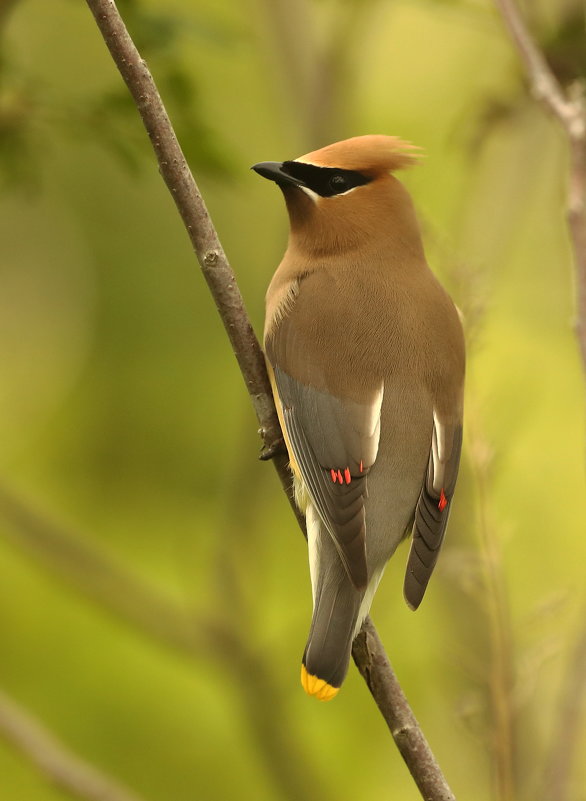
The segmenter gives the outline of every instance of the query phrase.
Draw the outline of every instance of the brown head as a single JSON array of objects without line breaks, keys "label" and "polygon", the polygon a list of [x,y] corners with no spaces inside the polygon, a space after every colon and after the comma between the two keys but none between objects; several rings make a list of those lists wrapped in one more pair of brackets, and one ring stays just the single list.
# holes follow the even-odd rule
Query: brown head
[{"label": "brown head", "polygon": [[372,245],[381,246],[381,237],[419,253],[421,249],[420,235],[410,197],[402,185],[391,173],[411,165],[417,160],[416,148],[393,136],[369,135],[351,138],[325,147],[290,161],[258,163],[252,168],[261,175],[276,182],[285,196],[291,224],[290,246],[307,254],[323,256],[336,255]]}]

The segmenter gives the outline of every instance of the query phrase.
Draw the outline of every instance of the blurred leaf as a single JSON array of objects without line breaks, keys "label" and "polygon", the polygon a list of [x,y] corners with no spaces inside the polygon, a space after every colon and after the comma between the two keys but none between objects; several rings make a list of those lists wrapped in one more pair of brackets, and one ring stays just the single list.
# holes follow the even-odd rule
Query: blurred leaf
[{"label": "blurred leaf", "polygon": [[197,87],[186,70],[178,65],[170,67],[158,81],[159,88],[171,118],[174,122],[175,130],[188,162],[192,168],[205,169],[218,176],[227,175],[232,172],[228,147],[222,137],[209,126],[200,111],[200,97]]},{"label": "blurred leaf", "polygon": [[70,129],[69,134],[105,148],[118,158],[121,164],[135,175],[139,173],[144,157],[149,155],[148,142],[144,136],[137,117],[136,106],[124,85],[85,103],[78,104],[71,114],[77,116],[76,124],[70,127],[71,117],[64,119],[65,126]]},{"label": "blurred leaf", "polygon": [[5,54],[0,61],[0,189],[5,190],[22,189],[28,191],[35,189],[39,183],[39,168],[41,144],[34,135],[34,126],[38,108],[38,90],[32,82],[19,75]]},{"label": "blurred leaf", "polygon": [[545,37],[542,44],[546,58],[552,70],[558,79],[563,85],[567,85],[579,78],[586,77],[586,20],[584,7],[576,7],[571,9],[562,20],[558,29],[549,37]]},{"label": "blurred leaf", "polygon": [[147,11],[142,3],[137,0],[119,0],[118,5],[121,14],[139,51],[144,55],[152,56],[163,50],[172,47],[184,29],[184,19],[179,16],[160,12]]},{"label": "blurred leaf", "polygon": [[141,0],[119,0],[118,7],[138,49],[149,57],[162,51],[170,51],[184,36],[196,36],[209,43],[221,46],[233,45],[244,36],[242,32],[232,24],[217,21],[202,13],[185,16],[175,10],[173,14],[147,9]]},{"label": "blurred leaf", "polygon": [[[86,141],[104,148],[132,175],[137,176],[145,164],[153,163],[152,151],[139,119],[135,105],[125,86],[118,79],[115,87],[71,100],[51,93],[43,84],[42,76],[25,74],[17,59],[4,55],[0,63],[0,190],[19,189],[30,191],[40,186],[42,165],[52,135]],[[218,178],[231,173],[229,147],[204,119],[200,93],[194,76],[181,64],[179,42],[187,33],[202,35],[220,47],[234,41],[236,29],[224,28],[216,23],[206,25],[187,22],[181,15],[148,11],[140,0],[121,0],[119,5],[141,55],[147,59],[156,77],[157,84],[189,163],[198,171],[209,171]]]}]

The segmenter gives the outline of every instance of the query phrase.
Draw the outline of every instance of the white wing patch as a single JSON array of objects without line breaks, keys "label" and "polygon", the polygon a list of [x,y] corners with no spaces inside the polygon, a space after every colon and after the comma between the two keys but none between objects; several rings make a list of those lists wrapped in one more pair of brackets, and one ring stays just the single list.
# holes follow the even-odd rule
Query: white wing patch
[{"label": "white wing patch", "polygon": [[320,553],[320,531],[323,524],[319,515],[313,503],[309,502],[306,508],[306,525],[308,541],[308,550],[312,595],[315,605],[315,599],[317,583],[319,573]]},{"label": "white wing patch", "polygon": [[451,455],[452,448],[450,447],[448,453],[448,446],[446,434],[446,429],[439,419],[434,408],[433,415],[432,453],[433,475],[433,490],[439,494],[444,487],[445,471],[446,464]]},{"label": "white wing patch", "polygon": [[372,435],[376,432],[376,448],[378,451],[378,441],[380,434],[380,427],[381,411],[384,394],[384,382],[381,382],[380,388],[376,394],[372,404],[370,422]]},{"label": "white wing patch", "polygon": [[376,459],[378,451],[380,437],[381,411],[384,393],[384,383],[383,381],[370,406],[369,415],[365,422],[365,428],[364,433],[368,438],[368,451],[361,454],[365,464],[372,465]]}]

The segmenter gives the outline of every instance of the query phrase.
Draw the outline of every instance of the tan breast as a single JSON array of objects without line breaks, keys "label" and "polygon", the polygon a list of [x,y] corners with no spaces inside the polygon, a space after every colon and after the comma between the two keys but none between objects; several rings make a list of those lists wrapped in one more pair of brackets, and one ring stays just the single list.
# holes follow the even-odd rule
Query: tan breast
[{"label": "tan breast", "polygon": [[274,277],[267,292],[266,299],[266,309],[264,335],[264,341],[270,335],[286,314],[290,311],[299,291],[299,282],[297,278],[283,278],[277,273]]}]

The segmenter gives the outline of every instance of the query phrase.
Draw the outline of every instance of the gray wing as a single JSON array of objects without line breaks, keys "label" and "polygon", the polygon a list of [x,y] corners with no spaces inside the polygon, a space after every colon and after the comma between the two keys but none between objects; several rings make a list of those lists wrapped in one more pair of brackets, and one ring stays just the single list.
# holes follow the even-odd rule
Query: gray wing
[{"label": "gray wing", "polygon": [[434,415],[434,422],[431,448],[427,471],[419,500],[416,507],[412,542],[408,560],[404,584],[404,594],[406,602],[412,609],[416,609],[420,604],[439,555],[447,524],[458,472],[462,440],[462,426],[460,421],[444,424]]},{"label": "gray wing", "polygon": [[380,429],[380,410],[382,402],[383,388],[364,404],[341,398],[297,381],[276,365],[274,371],[275,381],[283,412],[283,417],[293,457],[301,473],[311,499],[336,545],[339,554],[351,580],[358,589],[364,588],[368,582],[365,546],[365,523],[364,500],[367,494],[367,474],[376,458]]}]

